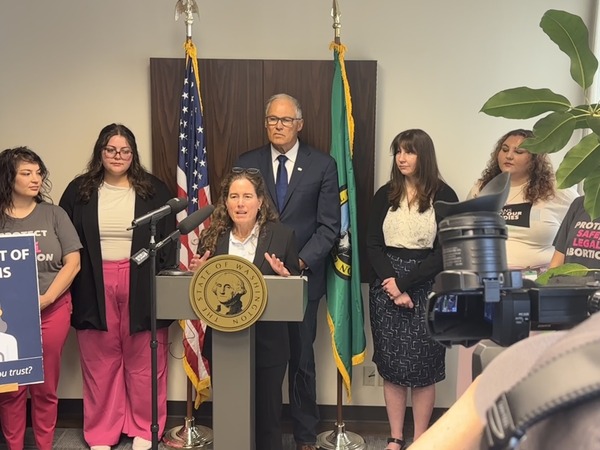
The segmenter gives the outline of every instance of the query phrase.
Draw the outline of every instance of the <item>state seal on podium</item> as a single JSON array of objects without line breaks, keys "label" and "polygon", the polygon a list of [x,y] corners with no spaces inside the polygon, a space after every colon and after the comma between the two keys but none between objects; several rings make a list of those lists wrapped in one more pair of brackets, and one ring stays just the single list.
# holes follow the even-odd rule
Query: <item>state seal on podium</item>
[{"label": "state seal on podium", "polygon": [[267,300],[267,288],[263,275],[256,266],[243,258],[231,255],[219,255],[208,260],[194,275],[190,284],[190,300],[192,308],[198,317],[210,327],[220,331],[233,332],[245,329],[254,324],[260,317],[266,308]]}]

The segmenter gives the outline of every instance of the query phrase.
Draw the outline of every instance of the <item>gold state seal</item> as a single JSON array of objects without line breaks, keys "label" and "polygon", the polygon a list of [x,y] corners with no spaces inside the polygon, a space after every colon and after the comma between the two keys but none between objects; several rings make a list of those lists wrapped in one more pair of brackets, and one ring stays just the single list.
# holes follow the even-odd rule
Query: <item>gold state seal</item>
[{"label": "gold state seal", "polygon": [[267,303],[267,289],[263,275],[255,265],[240,257],[231,255],[221,255],[209,259],[194,275],[190,284],[190,297],[191,305],[197,316],[206,322],[208,326],[221,331],[233,332],[245,329],[255,323],[263,313]]}]

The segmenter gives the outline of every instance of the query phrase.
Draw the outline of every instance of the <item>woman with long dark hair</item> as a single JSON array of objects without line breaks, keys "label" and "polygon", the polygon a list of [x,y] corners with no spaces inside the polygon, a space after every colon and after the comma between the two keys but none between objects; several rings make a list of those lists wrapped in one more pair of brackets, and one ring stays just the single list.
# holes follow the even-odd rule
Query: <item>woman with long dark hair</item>
[{"label": "woman with long dark hair", "polygon": [[[222,181],[221,194],[216,203],[210,226],[201,233],[198,248],[199,255],[194,256],[190,265],[191,271],[199,268],[211,257],[216,255],[231,254],[242,257],[255,264],[262,274],[286,276],[300,274],[294,231],[279,221],[277,212],[272,204],[263,179],[258,169],[234,168]],[[282,385],[290,354],[287,322],[256,322],[255,376],[255,437],[257,450],[283,450],[281,425]],[[232,279],[229,291],[243,292],[242,286]]]},{"label": "woman with long dark hair", "polygon": [[26,425],[27,393],[31,396],[32,427],[37,448],[41,450],[51,450],[57,418],[58,399],[57,394],[62,350],[70,328],[71,298],[69,288],[80,267],[80,241],[71,221],[61,208],[52,204],[48,195],[50,188],[47,169],[41,158],[27,147],[18,147],[0,152],[0,234],[35,233],[38,252],[48,257],[37,259],[41,321],[44,383],[20,386],[17,391],[0,394],[0,422],[9,450],[23,450]]},{"label": "woman with long dark hair", "polygon": [[433,202],[440,200],[451,202],[458,201],[455,192],[442,180],[438,167],[433,143],[429,135],[422,130],[412,129],[398,134],[392,141],[391,148],[394,158],[389,181],[376,192],[371,207],[367,238],[367,250],[373,273],[370,288],[370,318],[374,347],[373,359],[384,382],[384,395],[391,432],[387,450],[402,450],[406,446],[403,430],[408,389],[411,388],[415,440],[428,428],[435,400],[435,384],[445,378],[445,348],[428,336],[426,325],[426,299],[432,288],[433,278],[443,267],[441,249],[437,236],[437,228],[440,220],[433,208]]},{"label": "woman with long dark hair", "polygon": [[[150,392],[152,383],[150,346],[150,300],[151,267],[149,263],[138,265],[131,262],[131,256],[150,244],[150,226],[140,226],[132,230],[128,229],[133,219],[163,206],[172,197],[165,184],[142,167],[134,134],[124,125],[112,123],[103,128],[97,139],[86,171],[69,184],[59,202],[71,218],[84,245],[81,271],[72,285],[73,305],[72,325],[77,331],[83,377],[84,437],[93,450],[106,450],[118,443],[122,433],[133,438],[133,450],[151,449],[151,430],[152,408]],[[166,418],[168,321],[159,321],[157,335],[158,414],[159,436],[163,434]],[[170,216],[161,220],[156,227],[156,242],[165,237],[175,228],[174,218]],[[160,270],[176,263],[174,245],[168,253],[158,252],[155,269]]]}]

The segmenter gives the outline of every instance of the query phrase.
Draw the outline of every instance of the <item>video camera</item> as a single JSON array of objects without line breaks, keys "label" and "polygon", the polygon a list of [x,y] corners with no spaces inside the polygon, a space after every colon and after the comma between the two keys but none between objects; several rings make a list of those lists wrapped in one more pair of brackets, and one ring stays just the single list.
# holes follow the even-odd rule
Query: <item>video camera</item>
[{"label": "video camera", "polygon": [[478,197],[461,202],[453,203],[439,201],[434,204],[435,212],[443,218],[439,226],[439,238],[442,245],[444,270],[436,276],[432,294],[428,297],[427,324],[431,336],[443,345],[461,344],[468,347],[483,339],[490,339],[502,346],[508,346],[528,336],[531,329],[562,329],[572,327],[600,308],[600,283],[596,281],[586,284],[572,277],[564,285],[540,286],[530,280],[523,278],[520,271],[509,271],[507,267],[506,251],[507,227],[499,212],[506,202],[510,186],[510,174],[502,173],[485,186]]}]

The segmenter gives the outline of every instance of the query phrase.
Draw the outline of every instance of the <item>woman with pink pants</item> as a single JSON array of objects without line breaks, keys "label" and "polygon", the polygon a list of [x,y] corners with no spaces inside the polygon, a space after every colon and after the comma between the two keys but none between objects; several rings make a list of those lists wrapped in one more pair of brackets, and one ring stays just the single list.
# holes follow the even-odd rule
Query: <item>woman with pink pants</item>
[{"label": "woman with pink pants", "polygon": [[[131,262],[130,257],[150,244],[150,228],[147,224],[128,231],[133,219],[165,205],[172,196],[164,183],[146,171],[141,164],[135,137],[128,128],[120,124],[109,124],[101,130],[85,173],[71,182],[59,202],[71,218],[84,246],[82,253],[82,268],[72,285],[73,305],[72,324],[77,331],[83,377],[84,438],[92,450],[107,450],[118,443],[122,434],[133,437],[133,450],[151,449],[152,401],[151,389],[152,383],[150,339],[151,266],[148,261],[140,265]],[[158,321],[157,386],[159,436],[163,434],[166,418],[168,321]],[[175,229],[174,216],[162,219],[157,225],[155,238],[157,243]],[[157,271],[175,264],[175,248],[171,245],[169,254],[159,251],[156,260]]]},{"label": "woman with pink pants", "polygon": [[18,147],[0,152],[0,234],[34,233],[36,237],[36,250],[46,257],[37,259],[41,324],[44,383],[20,386],[17,391],[0,394],[0,423],[9,450],[23,450],[25,438],[27,393],[31,396],[31,421],[36,445],[39,450],[51,450],[56,426],[58,399],[57,394],[62,350],[69,330],[71,310],[71,298],[69,287],[80,268],[80,240],[68,216],[60,207],[47,202],[49,189],[48,172],[41,158],[27,147]]}]

